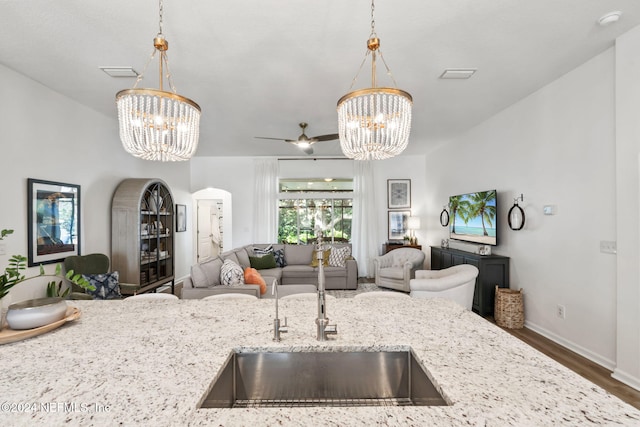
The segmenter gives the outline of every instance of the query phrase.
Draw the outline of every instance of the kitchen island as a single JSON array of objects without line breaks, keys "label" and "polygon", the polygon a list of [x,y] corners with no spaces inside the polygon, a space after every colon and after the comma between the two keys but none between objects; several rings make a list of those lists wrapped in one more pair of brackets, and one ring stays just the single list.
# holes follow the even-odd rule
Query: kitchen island
[{"label": "kitchen island", "polygon": [[[415,299],[346,299],[328,300],[327,315],[338,327],[338,335],[329,342],[316,341],[317,302],[310,300],[280,300],[280,317],[288,317],[289,330],[278,343],[273,341],[274,300],[236,301],[179,300],[174,302],[80,301],[68,302],[83,311],[79,319],[40,337],[0,346],[0,425],[61,425],[138,425],[161,426],[196,425],[236,426],[313,425],[390,425],[439,426],[640,425],[639,411],[508,334],[486,320],[448,301]],[[199,404],[232,351],[284,351],[406,350],[410,347],[450,406],[258,408],[228,409],[198,409]]]}]

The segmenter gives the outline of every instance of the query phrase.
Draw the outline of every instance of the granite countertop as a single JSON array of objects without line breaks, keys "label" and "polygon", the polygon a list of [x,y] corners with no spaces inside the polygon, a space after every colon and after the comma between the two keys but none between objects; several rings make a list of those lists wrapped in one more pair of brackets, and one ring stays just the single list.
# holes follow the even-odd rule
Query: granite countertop
[{"label": "granite countertop", "polygon": [[[43,336],[0,346],[0,425],[142,425],[165,426],[189,425],[250,426],[275,425],[435,425],[439,426],[640,425],[640,412],[481,318],[448,301],[433,300],[330,299],[327,304],[328,317],[339,326],[337,338],[323,343],[316,341],[316,301],[280,300],[280,317],[288,317],[289,331],[278,344],[272,341],[274,300],[224,301],[183,300],[171,302],[83,301],[68,302],[82,309],[81,318]],[[412,348],[451,406],[427,407],[373,407],[197,409],[198,404],[233,349],[309,350],[319,348],[329,351]]]}]

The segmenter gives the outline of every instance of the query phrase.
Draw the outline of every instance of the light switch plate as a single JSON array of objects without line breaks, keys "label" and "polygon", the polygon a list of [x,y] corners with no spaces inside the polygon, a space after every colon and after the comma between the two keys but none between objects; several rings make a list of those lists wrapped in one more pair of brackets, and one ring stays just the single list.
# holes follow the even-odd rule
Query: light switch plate
[{"label": "light switch plate", "polygon": [[617,242],[615,241],[600,241],[600,253],[616,254],[617,252]]},{"label": "light switch plate", "polygon": [[6,244],[4,243],[0,243],[0,255],[6,255]]}]

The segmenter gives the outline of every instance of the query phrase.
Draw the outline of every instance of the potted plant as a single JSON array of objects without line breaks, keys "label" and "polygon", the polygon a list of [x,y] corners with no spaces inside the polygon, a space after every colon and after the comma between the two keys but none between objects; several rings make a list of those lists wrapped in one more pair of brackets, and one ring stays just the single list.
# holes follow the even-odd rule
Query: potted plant
[{"label": "potted plant", "polygon": [[[61,279],[61,266],[57,263],[54,274],[46,274],[44,267],[40,264],[39,274],[29,277],[24,276],[22,273],[26,268],[27,258],[21,255],[13,255],[9,260],[9,265],[5,268],[4,272],[0,277],[0,300],[6,296],[12,287],[20,283],[29,280],[39,277],[53,277]],[[88,282],[81,274],[74,274],[73,269],[66,273],[65,277],[70,281],[88,290],[95,290],[95,287]],[[55,280],[49,283],[47,287],[47,296],[59,296],[64,297],[68,295],[68,291],[64,291],[61,296],[60,293],[62,286],[62,280],[60,281],[57,287]],[[0,240],[4,240],[5,237],[13,233],[13,230],[4,229],[0,231]]]}]

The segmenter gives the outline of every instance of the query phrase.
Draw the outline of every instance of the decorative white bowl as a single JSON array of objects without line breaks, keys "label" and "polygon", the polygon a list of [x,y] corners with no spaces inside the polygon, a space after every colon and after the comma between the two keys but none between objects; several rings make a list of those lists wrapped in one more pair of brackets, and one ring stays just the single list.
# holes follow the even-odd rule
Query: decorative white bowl
[{"label": "decorative white bowl", "polygon": [[37,328],[55,322],[64,318],[67,310],[67,305],[64,299],[57,297],[51,297],[49,298],[42,298],[27,300],[10,305],[8,309],[6,317],[9,328],[16,330]]}]

